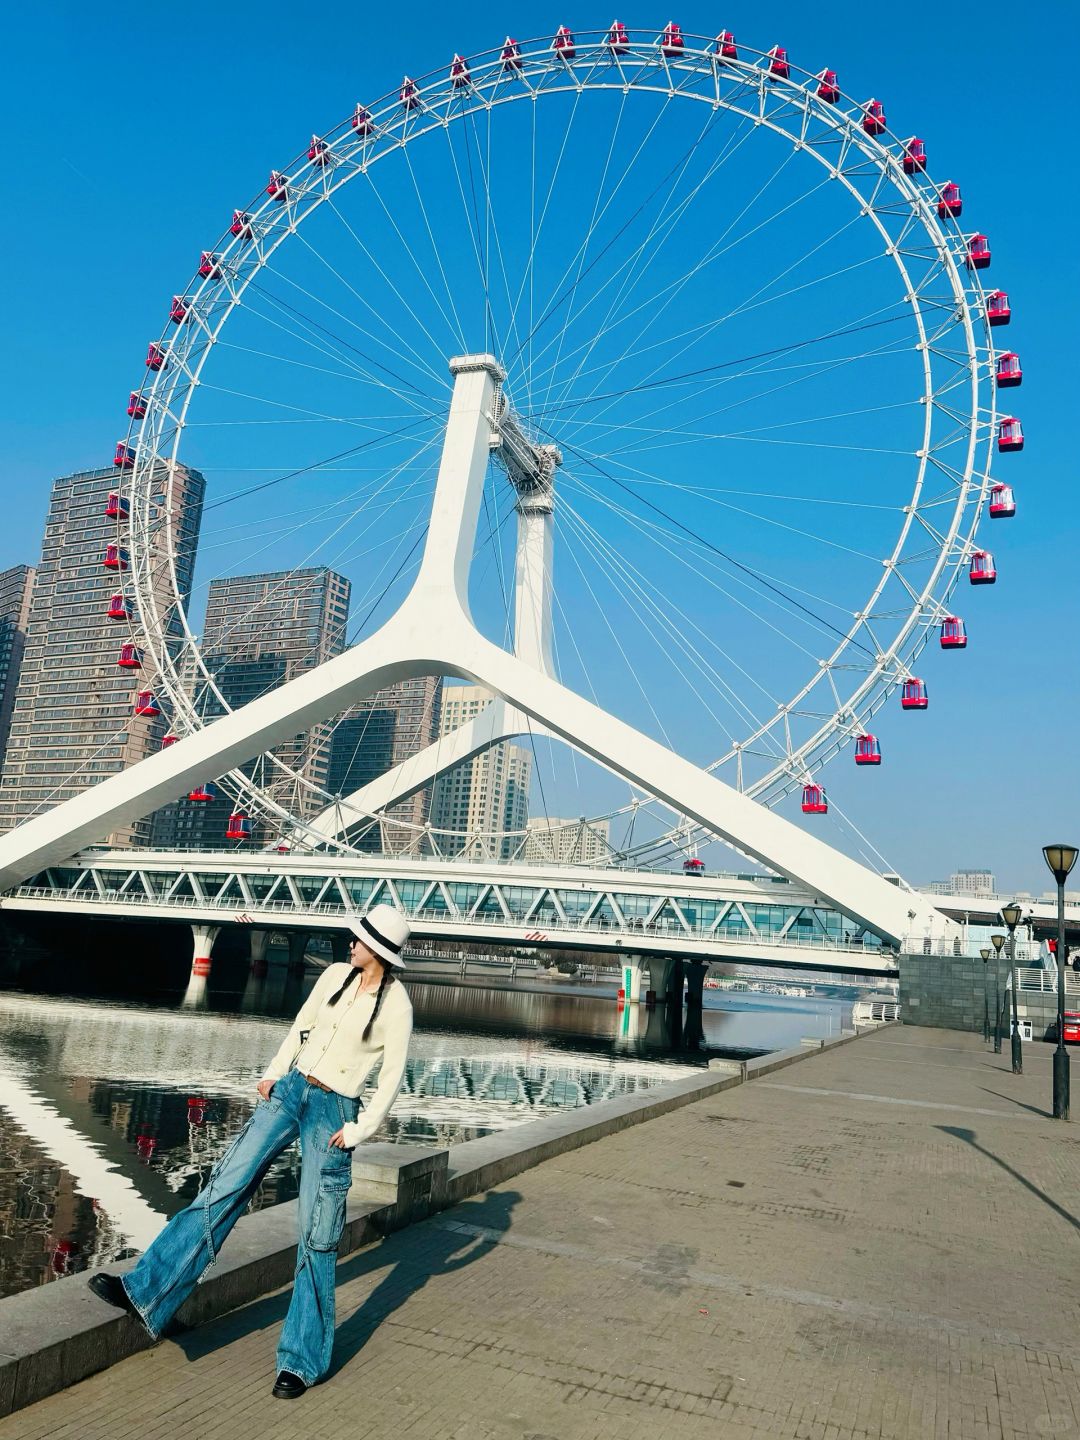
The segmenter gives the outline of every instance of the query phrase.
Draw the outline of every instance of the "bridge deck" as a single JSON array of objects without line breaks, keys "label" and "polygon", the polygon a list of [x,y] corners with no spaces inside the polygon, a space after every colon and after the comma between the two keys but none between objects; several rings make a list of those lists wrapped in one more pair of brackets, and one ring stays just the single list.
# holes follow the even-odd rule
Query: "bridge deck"
[{"label": "bridge deck", "polygon": [[284,1299],[275,1296],[117,1366],[0,1424],[3,1440],[227,1435],[232,1440],[347,1433],[359,1440],[508,1440],[557,1435],[562,1440],[782,1440],[786,1437],[1011,1437],[1075,1433],[1080,1425],[1080,1304],[1074,1283],[1080,1148],[1046,1114],[1050,1092],[1050,1047],[1026,1046],[1026,1074],[1018,1079],[973,1036],[905,1027],[891,1029],[539,1166],[517,1180],[349,1258],[342,1263],[336,1374],[296,1406],[271,1399],[274,1343]]}]

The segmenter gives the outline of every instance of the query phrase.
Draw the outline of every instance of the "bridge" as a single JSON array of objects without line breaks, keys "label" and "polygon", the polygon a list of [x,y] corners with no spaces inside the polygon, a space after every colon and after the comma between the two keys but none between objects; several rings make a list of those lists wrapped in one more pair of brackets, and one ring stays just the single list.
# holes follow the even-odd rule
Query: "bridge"
[{"label": "bridge", "polygon": [[[954,927],[929,898],[885,878],[571,691],[553,676],[550,644],[553,485],[559,452],[528,440],[503,393],[505,373],[494,356],[473,354],[450,361],[454,389],[420,570],[399,609],[373,636],[221,718],[194,726],[175,744],[26,821],[0,839],[0,888],[4,909],[184,920],[196,926],[196,961],[208,962],[212,927],[225,923],[346,930],[348,917],[383,899],[407,912],[420,936],[632,952],[646,959],[746,959],[864,974],[893,974],[892,948],[910,933],[946,939]],[[687,881],[669,872],[537,871],[421,859],[368,860],[349,845],[349,830],[491,744],[527,729],[561,740],[667,807],[681,832],[718,837],[769,874]],[[238,766],[392,683],[427,674],[461,675],[490,689],[497,699],[476,721],[297,828],[297,853],[289,856],[86,852],[123,822],[146,815],[214,776],[243,776]],[[513,654],[482,636],[469,612],[469,576],[489,454],[499,458],[518,494],[519,531]]]},{"label": "bridge", "polygon": [[417,939],[469,941],[600,953],[641,966],[671,958],[698,961],[741,961],[878,976],[896,975],[896,957],[888,941],[782,877],[735,875],[689,877],[672,872],[440,861],[427,858],[93,850],[46,869],[0,898],[1,910],[151,920],[191,925],[200,970],[208,971],[212,945],[220,926],[240,924],[258,931],[325,932],[344,941],[352,917],[378,903],[392,904],[408,915]]}]

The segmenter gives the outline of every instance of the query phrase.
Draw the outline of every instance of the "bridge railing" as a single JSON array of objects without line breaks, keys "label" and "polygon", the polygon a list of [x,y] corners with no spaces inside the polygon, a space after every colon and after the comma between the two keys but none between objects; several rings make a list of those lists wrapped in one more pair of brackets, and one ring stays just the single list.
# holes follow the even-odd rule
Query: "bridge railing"
[{"label": "bridge railing", "polygon": [[[438,916],[405,909],[406,915],[434,932],[443,927],[478,926],[494,929],[520,929],[546,937],[554,933],[582,935],[625,934],[631,941],[636,937],[686,939],[733,945],[742,948],[778,948],[886,960],[892,958],[891,953],[870,945],[840,942],[825,935],[791,938],[742,931],[734,936],[704,926],[686,927],[666,918],[651,923],[641,922],[625,929],[604,920],[565,923],[560,920],[508,917],[501,914]],[[157,897],[118,889],[82,890],[73,895],[50,887],[24,886],[12,891],[9,898],[74,904],[79,908],[117,906],[134,909],[207,912],[214,911],[237,918],[251,919],[250,911],[300,920],[343,918],[352,913],[339,903],[311,902],[299,907],[290,899],[255,900],[247,910],[236,898],[216,899],[191,896]]]},{"label": "bridge railing", "polygon": [[[1033,992],[1057,994],[1057,971],[1038,968],[1018,967],[1016,972],[1019,992]],[[1065,971],[1065,994],[1080,997],[1080,974],[1067,967]]]}]

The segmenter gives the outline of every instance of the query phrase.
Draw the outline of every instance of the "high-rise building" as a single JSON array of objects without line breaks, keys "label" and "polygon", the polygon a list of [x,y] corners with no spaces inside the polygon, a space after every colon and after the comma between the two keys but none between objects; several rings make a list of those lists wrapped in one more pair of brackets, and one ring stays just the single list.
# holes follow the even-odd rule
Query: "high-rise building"
[{"label": "high-rise building", "polygon": [[[436,829],[459,833],[464,837],[460,852],[463,858],[487,859],[508,857],[516,847],[513,839],[503,833],[526,830],[532,758],[528,750],[504,740],[440,776],[434,787],[431,822]],[[478,685],[444,686],[440,733],[445,736],[476,717],[493,699],[492,692]]]},{"label": "high-rise building", "polygon": [[0,770],[3,766],[25,644],[36,569],[23,563],[0,573]]},{"label": "high-rise building", "polygon": [[[200,649],[205,663],[230,709],[235,710],[342,652],[345,645],[351,585],[345,577],[325,567],[237,576],[211,581]],[[275,747],[273,754],[299,776],[296,780],[272,763],[260,758],[242,768],[289,813],[310,819],[326,802],[308,786],[326,787],[330,761],[332,724],[323,722]],[[219,849],[226,847],[225,831],[233,803],[224,791],[215,800],[198,802],[182,799],[159,810],[154,827],[154,843],[165,848]],[[226,712],[216,695],[198,690],[199,675],[192,679],[197,710],[208,721]],[[252,818],[252,842],[264,843],[281,832],[273,822]]]},{"label": "high-rise building", "polygon": [[610,857],[609,822],[567,818],[540,816],[528,820],[528,836],[523,857],[526,863],[548,863],[560,865],[605,863]]},{"label": "high-rise building", "polygon": [[[346,797],[434,742],[439,733],[443,682],[440,676],[424,676],[390,685],[350,709],[335,725],[327,789],[334,795]],[[429,820],[431,805],[431,786],[427,786],[386,810],[386,821],[355,833],[352,841],[362,850],[396,853],[419,844],[419,832]]]},{"label": "high-rise building", "polygon": [[946,880],[930,882],[925,888],[928,893],[944,895],[964,895],[984,898],[996,895],[996,876],[987,869],[961,869],[956,871]]},{"label": "high-rise building", "polygon": [[[131,638],[130,630],[107,619],[111,595],[124,589],[129,573],[104,565],[107,545],[124,548],[126,521],[106,515],[110,492],[117,488],[116,471],[110,468],[75,473],[54,482],[32,603],[0,791],[0,830],[5,830],[64,801],[158,750],[164,731],[164,717],[133,713],[140,671],[117,666],[121,643]],[[159,478],[160,514],[168,517],[177,584],[184,595],[190,590],[205,484],[199,473],[177,465]],[[103,840],[119,846],[147,844],[152,826],[148,818],[127,822]],[[169,596],[162,589],[162,608],[166,610]]]}]

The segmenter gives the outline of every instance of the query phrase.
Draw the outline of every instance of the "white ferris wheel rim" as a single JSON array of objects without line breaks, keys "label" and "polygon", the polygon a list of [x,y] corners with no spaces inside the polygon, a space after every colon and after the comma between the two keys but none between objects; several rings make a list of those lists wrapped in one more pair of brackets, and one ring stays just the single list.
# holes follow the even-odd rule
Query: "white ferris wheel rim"
[{"label": "white ferris wheel rim", "polygon": [[[853,740],[906,677],[937,623],[949,613],[947,602],[976,546],[976,531],[992,481],[990,471],[998,416],[993,378],[994,351],[979,272],[967,265],[967,239],[954,220],[938,220],[939,187],[922,172],[903,172],[904,144],[888,131],[874,137],[863,130],[864,105],[844,96],[828,104],[815,91],[821,77],[790,65],[790,78],[775,83],[767,74],[771,53],[740,45],[738,61],[717,58],[712,37],[684,35],[685,48],[677,58],[665,55],[658,40],[630,42],[627,54],[612,57],[602,31],[577,36],[575,60],[563,60],[547,37],[519,43],[521,68],[506,71],[500,46],[471,62],[468,88],[456,87],[444,69],[416,81],[417,109],[404,108],[397,90],[368,107],[372,133],[357,135],[350,116],[323,134],[329,160],[320,166],[303,153],[283,172],[290,197],[283,206],[263,193],[248,212],[251,240],[227,232],[214,249],[221,275],[198,276],[179,292],[190,312],[187,322],[172,328],[167,320],[158,341],[168,361],[142,389],[147,414],[128,428],[135,466],[123,480],[130,498],[130,549],[137,624],[171,707],[171,727],[182,735],[203,725],[191,698],[190,665],[225,713],[231,708],[203,660],[178,583],[172,527],[152,498],[161,491],[160,474],[182,465],[179,448],[204,363],[252,280],[309,214],[380,159],[440,128],[515,101],[589,90],[639,92],[708,104],[771,130],[823,165],[871,221],[900,274],[919,338],[925,380],[923,437],[912,494],[891,555],[883,559],[881,577],[845,635],[792,698],[706,769],[714,770],[735,761],[739,788],[769,805],[799,786]],[[964,344],[966,378],[967,410],[944,406],[937,396],[957,385],[935,386],[931,360],[946,326],[939,325],[942,297],[927,300],[928,281],[913,282],[903,249],[884,221],[903,213],[902,237],[921,232],[936,257],[934,276],[945,279],[951,338],[958,325]],[[238,770],[225,778],[248,809],[302,834],[305,822]],[[910,608],[884,649],[873,633],[874,606],[892,574],[909,590]],[[919,523],[938,555],[920,588],[909,587],[896,569],[913,525]],[[788,721],[825,676],[835,703],[811,737],[793,747]],[[957,492],[948,525],[931,525],[918,506],[931,464],[944,473]],[[941,464],[930,441],[934,414],[940,407],[967,436],[963,469]],[[778,734],[788,736],[781,756],[767,773],[742,787],[742,756]],[[834,679],[842,655],[871,641],[873,660],[852,692],[842,697]],[[812,122],[825,126],[840,151],[830,159],[816,149],[809,133]],[[272,754],[273,765],[299,786],[331,798]],[[855,182],[873,176],[870,201]],[[846,168],[849,154],[857,157],[858,178]],[[163,564],[168,580],[163,604],[161,586]],[[886,185],[889,203],[876,201]]]}]

